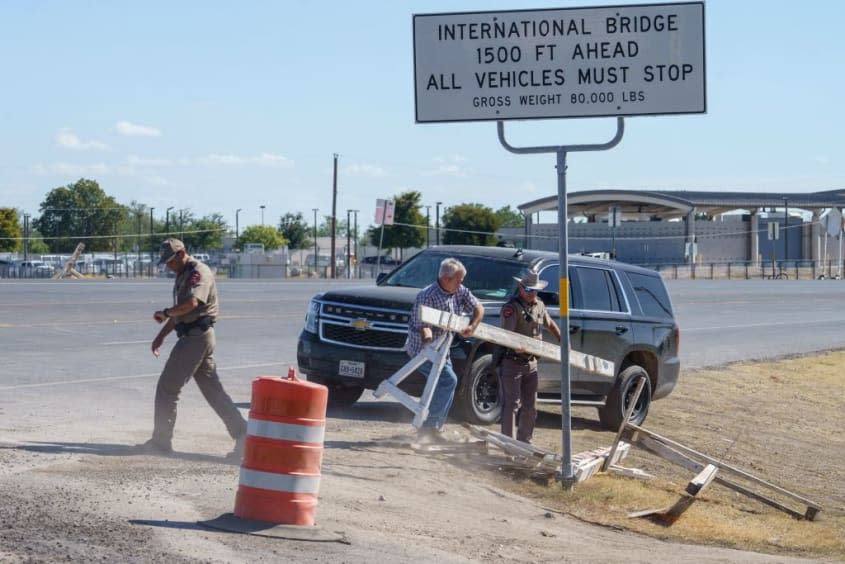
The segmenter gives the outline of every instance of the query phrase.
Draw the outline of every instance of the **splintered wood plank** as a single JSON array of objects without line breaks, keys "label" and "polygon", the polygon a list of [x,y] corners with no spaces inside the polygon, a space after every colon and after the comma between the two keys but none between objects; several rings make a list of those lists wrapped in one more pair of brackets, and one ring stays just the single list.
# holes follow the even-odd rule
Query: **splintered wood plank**
[{"label": "splintered wood plank", "polygon": [[[521,349],[539,357],[561,363],[560,346],[506,330],[489,324],[480,323],[474,331],[473,336],[478,339],[487,341],[513,349]],[[469,320],[465,317],[426,306],[420,306],[420,319],[424,323],[455,332],[459,332],[468,326]],[[570,365],[588,372],[611,378],[615,377],[615,368],[613,362],[593,355],[589,355],[575,350],[569,350],[569,357]]]},{"label": "splintered wood plank", "polygon": [[709,463],[705,468],[688,483],[686,487],[686,492],[693,496],[696,496],[707,488],[714,479],[718,471],[717,467]]}]

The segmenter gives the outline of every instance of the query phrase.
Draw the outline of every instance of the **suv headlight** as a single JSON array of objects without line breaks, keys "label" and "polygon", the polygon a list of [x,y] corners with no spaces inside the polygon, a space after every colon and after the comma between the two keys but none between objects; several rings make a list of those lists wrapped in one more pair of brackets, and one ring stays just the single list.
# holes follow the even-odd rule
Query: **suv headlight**
[{"label": "suv headlight", "polygon": [[320,307],[320,302],[312,299],[309,304],[305,319],[305,325],[304,329],[309,332],[316,334],[318,333],[318,322]]}]

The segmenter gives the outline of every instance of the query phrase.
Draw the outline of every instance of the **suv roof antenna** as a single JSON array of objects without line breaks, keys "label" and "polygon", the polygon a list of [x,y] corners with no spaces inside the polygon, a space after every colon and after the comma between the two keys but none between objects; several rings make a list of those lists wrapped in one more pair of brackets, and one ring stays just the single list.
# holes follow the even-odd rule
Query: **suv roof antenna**
[{"label": "suv roof antenna", "polygon": [[518,258],[522,256],[523,254],[523,250],[524,249],[520,248],[516,250],[513,255],[514,258]]}]

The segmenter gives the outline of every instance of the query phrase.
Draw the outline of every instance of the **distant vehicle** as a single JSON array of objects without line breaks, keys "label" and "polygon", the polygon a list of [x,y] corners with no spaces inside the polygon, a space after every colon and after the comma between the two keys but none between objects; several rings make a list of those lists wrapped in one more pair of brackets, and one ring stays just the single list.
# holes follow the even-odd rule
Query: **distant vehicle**
[{"label": "distant vehicle", "polygon": [[111,258],[96,258],[93,262],[93,269],[96,273],[108,276],[109,275],[121,275],[126,273],[126,265],[123,260]]},{"label": "distant vehicle", "polygon": [[25,260],[17,263],[16,265],[17,275],[20,277],[48,277],[52,275],[54,271],[54,267],[40,260]]},{"label": "distant vehicle", "polygon": [[190,255],[194,258],[204,263],[208,264],[210,261],[210,255],[205,253],[197,253]]},{"label": "distant vehicle", "polygon": [[361,264],[380,264],[388,266],[396,266],[402,263],[398,260],[389,255],[382,256],[380,262],[378,255],[364,257],[361,261]]},{"label": "distant vehicle", "polygon": [[[329,267],[331,263],[331,259],[330,255],[326,255],[318,254],[316,260],[316,267]],[[315,267],[315,255],[312,253],[306,256],[303,266],[308,266]],[[335,264],[338,269],[344,268],[345,264],[344,257],[336,256]]]}]

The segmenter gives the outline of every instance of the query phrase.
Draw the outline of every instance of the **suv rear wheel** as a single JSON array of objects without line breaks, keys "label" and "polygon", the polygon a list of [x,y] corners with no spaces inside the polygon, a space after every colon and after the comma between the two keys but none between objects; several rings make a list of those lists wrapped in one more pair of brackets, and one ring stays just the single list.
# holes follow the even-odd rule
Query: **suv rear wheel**
[{"label": "suv rear wheel", "polygon": [[457,406],[464,419],[470,423],[487,425],[494,423],[499,419],[501,412],[501,400],[499,388],[498,369],[493,364],[491,354],[485,354],[473,362],[468,373],[461,379],[457,395]]},{"label": "suv rear wheel", "polygon": [[313,373],[307,376],[308,381],[328,387],[328,394],[327,403],[328,407],[339,408],[348,407],[354,404],[361,396],[364,390],[364,386],[349,386],[333,380],[328,380],[321,376]]},{"label": "suv rear wheel", "polygon": [[636,388],[639,379],[645,378],[645,385],[630,418],[631,423],[639,425],[644,421],[648,413],[651,400],[651,386],[649,376],[646,370],[637,365],[631,365],[624,369],[620,374],[614,387],[608,396],[605,406],[599,409],[599,417],[602,424],[610,430],[617,430],[622,423],[625,409],[629,405]]}]

